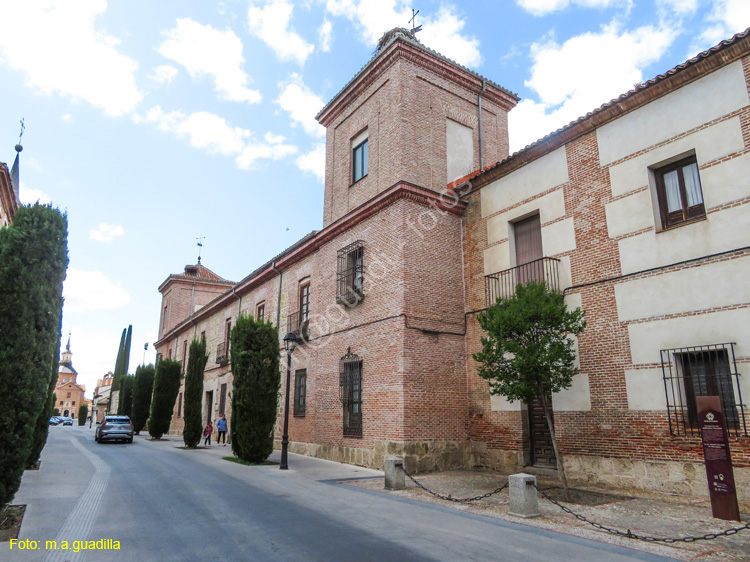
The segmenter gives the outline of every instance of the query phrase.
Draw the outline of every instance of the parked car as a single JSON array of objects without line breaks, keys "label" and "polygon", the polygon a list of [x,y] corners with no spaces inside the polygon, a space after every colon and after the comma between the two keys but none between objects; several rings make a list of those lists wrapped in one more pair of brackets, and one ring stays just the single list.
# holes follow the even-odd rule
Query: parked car
[{"label": "parked car", "polygon": [[133,427],[129,417],[120,415],[109,415],[104,417],[102,423],[98,425],[95,431],[94,440],[100,443],[111,440],[121,440],[129,443],[133,443]]},{"label": "parked car", "polygon": [[64,418],[63,417],[62,425],[65,426],[72,426],[73,424],[73,420],[70,418],[66,418],[68,417]]},{"label": "parked car", "polygon": [[49,420],[49,425],[56,426],[62,423],[62,419],[56,416],[52,416]]}]

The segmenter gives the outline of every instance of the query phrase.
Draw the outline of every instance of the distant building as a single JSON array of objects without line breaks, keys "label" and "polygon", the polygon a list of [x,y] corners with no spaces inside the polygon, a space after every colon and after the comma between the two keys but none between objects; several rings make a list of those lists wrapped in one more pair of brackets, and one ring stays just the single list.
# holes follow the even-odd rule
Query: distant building
[{"label": "distant building", "polygon": [[70,336],[67,345],[59,364],[58,375],[58,379],[54,391],[56,395],[56,402],[54,407],[58,409],[61,416],[68,417],[75,419],[78,415],[78,411],[81,405],[89,405],[88,400],[85,399],[85,385],[78,385],[77,380],[78,374],[72,364],[72,353],[70,349]]},{"label": "distant building", "polygon": [[[158,355],[186,362],[190,340],[205,336],[210,354],[204,385],[204,420],[231,413],[232,378],[228,335],[240,313],[269,321],[304,340],[292,354],[290,451],[377,468],[392,454],[404,455],[409,471],[488,466],[510,471],[551,469],[556,459],[536,404],[511,403],[491,394],[472,357],[481,346],[477,315],[529,279],[543,279],[572,306],[585,309],[587,328],[578,341],[580,372],[569,389],[552,396],[554,423],[569,474],[572,479],[706,495],[695,397],[714,393],[723,400],[740,499],[750,501],[750,426],[748,370],[750,358],[750,29],[632,90],[509,157],[507,115],[519,99],[513,93],[421,45],[408,30],[396,29],[384,35],[374,56],[317,116],[327,130],[323,226],[233,285],[210,272],[171,276],[163,283]],[[182,389],[174,408],[173,432],[182,430]]]},{"label": "distant building", "polygon": [[113,380],[113,372],[109,372],[102,378],[97,380],[97,385],[95,389],[92,404],[93,411],[96,416],[96,423],[101,422],[108,411]]}]

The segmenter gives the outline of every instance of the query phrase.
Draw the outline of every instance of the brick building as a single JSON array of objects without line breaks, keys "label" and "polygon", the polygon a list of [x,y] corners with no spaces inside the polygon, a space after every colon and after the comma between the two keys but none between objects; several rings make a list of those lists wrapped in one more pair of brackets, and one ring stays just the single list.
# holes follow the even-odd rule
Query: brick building
[{"label": "brick building", "polygon": [[70,349],[70,337],[69,339],[66,348],[62,355],[59,365],[58,372],[58,379],[55,387],[56,401],[55,406],[59,411],[61,416],[68,417],[75,419],[78,417],[78,411],[81,405],[85,405],[89,406],[89,402],[85,397],[85,385],[79,385],[77,382],[77,372],[73,366],[72,361],[72,353]]},{"label": "brick building", "polygon": [[[750,362],[750,297],[745,279],[750,271],[750,97],[750,38],[746,32],[661,75],[509,157],[506,115],[519,100],[512,92],[422,46],[407,30],[395,29],[381,39],[375,56],[317,115],[327,131],[323,226],[236,283],[225,281],[200,264],[164,281],[158,355],[185,361],[190,340],[205,335],[211,353],[205,379],[204,419],[229,414],[232,379],[228,357],[228,333],[239,314],[251,314],[305,337],[293,354],[290,451],[379,468],[388,454],[403,454],[410,470],[430,470],[483,465],[513,470],[554,465],[543,426],[537,425],[534,407],[491,396],[471,357],[481,344],[476,314],[525,279],[543,276],[570,304],[585,309],[588,327],[578,340],[580,372],[571,388],[553,397],[555,425],[571,478],[706,493],[700,442],[695,430],[695,396],[714,392],[722,397],[731,431],[738,490],[750,480],[747,410],[742,401],[750,389],[737,372]],[[173,431],[182,430],[182,392],[174,411]]]}]

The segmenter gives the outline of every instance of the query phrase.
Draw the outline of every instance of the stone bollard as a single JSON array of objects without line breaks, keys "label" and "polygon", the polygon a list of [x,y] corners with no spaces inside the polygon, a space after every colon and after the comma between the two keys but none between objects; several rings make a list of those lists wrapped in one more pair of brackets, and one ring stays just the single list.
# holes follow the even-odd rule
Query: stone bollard
[{"label": "stone bollard", "polygon": [[405,481],[405,474],[403,469],[404,465],[404,460],[399,457],[390,457],[385,460],[385,465],[384,469],[385,473],[385,489],[392,490],[401,490],[406,488]]},{"label": "stone bollard", "polygon": [[528,518],[537,517],[541,515],[538,508],[538,499],[536,485],[536,477],[525,473],[509,475],[509,514],[517,517]]}]

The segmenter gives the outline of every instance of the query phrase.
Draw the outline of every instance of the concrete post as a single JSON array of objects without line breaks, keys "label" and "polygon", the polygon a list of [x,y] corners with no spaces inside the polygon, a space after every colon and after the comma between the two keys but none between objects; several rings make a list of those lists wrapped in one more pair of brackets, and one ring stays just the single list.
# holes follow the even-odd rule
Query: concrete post
[{"label": "concrete post", "polygon": [[536,485],[536,477],[525,473],[521,473],[509,476],[509,514],[517,517],[528,518],[537,517],[541,515],[538,508],[538,499]]},{"label": "concrete post", "polygon": [[390,457],[385,460],[385,489],[392,490],[401,490],[406,488],[405,481],[405,474],[403,470],[404,464],[404,460],[399,457]]}]

